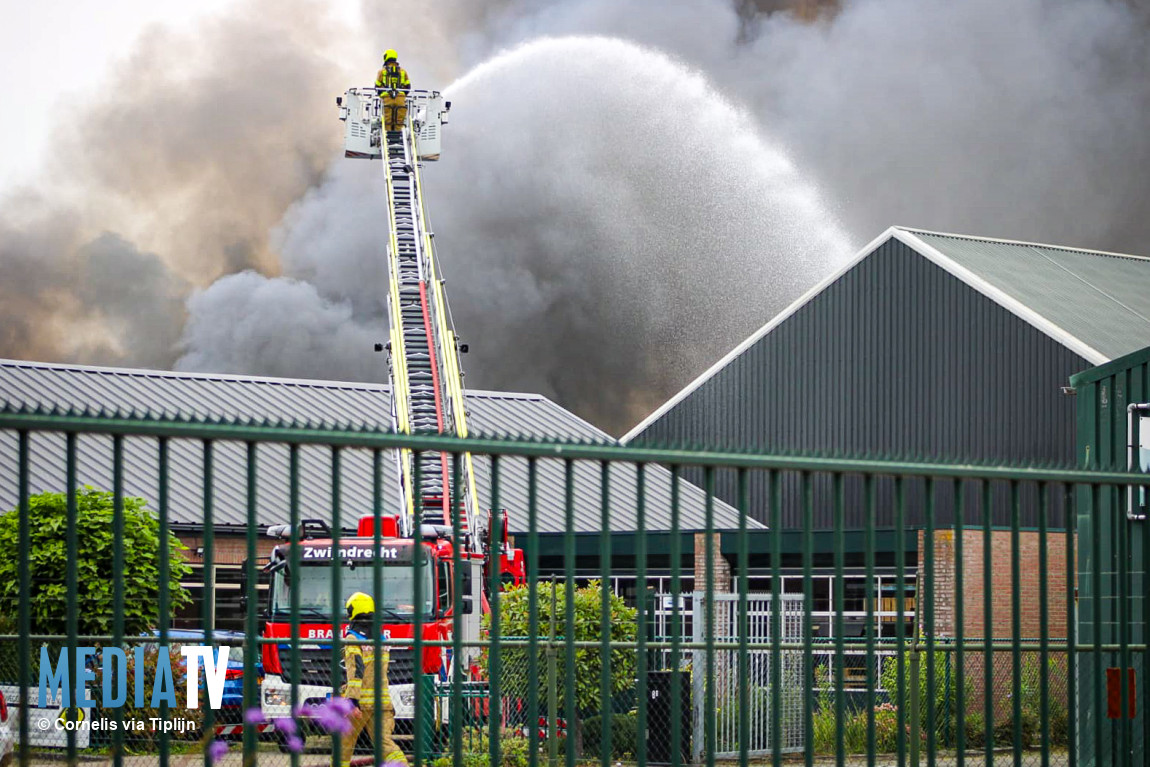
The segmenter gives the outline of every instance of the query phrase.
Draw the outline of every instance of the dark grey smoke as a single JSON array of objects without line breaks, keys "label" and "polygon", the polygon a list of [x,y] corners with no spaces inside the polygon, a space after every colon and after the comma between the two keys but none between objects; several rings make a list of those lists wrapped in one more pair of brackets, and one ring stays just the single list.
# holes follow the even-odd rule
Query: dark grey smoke
[{"label": "dark grey smoke", "polygon": [[[396,46],[417,83],[443,87],[460,77],[442,163],[427,170],[429,200],[459,330],[475,351],[464,360],[471,386],[542,390],[612,431],[620,431],[694,376],[831,267],[836,220],[856,248],[893,223],[1131,252],[1150,253],[1150,196],[1143,169],[1150,165],[1150,28],[1144,11],[1120,2],[877,0],[834,3],[816,20],[766,10],[780,2],[557,0],[404,2],[364,0],[362,28],[351,34],[332,27],[314,5],[247,2],[196,38],[159,37],[140,47],[134,61],[73,125],[91,125],[67,156],[85,158],[68,176],[81,179],[65,205],[54,186],[0,204],[0,354],[60,359],[81,353],[67,339],[91,334],[92,307],[67,278],[81,247],[107,231],[160,259],[177,278],[202,288],[224,272],[259,269],[209,288],[190,302],[181,350],[187,368],[379,379],[382,361],[366,349],[382,333],[378,167],[329,160],[340,138],[330,101],[345,85],[369,80],[380,48]],[[635,72],[622,54],[585,53],[566,58],[522,57],[490,76],[468,73],[502,51],[539,38],[572,35],[617,37],[656,51]],[[711,101],[657,81],[690,79],[661,54],[696,72],[739,113],[706,130]],[[766,156],[787,157],[794,166],[755,167],[737,136],[754,138]],[[99,333],[135,365],[127,326]],[[164,131],[149,128],[147,104],[161,98]],[[823,201],[792,202],[788,190],[809,196],[814,188]]]},{"label": "dark grey smoke", "polygon": [[168,269],[156,254],[144,253],[118,235],[106,232],[89,239],[82,237],[73,222],[61,215],[57,221],[39,222],[22,230],[1,225],[0,232],[0,345],[7,350],[22,351],[33,359],[56,359],[64,349],[70,361],[86,363],[168,366],[183,324],[188,284]]}]

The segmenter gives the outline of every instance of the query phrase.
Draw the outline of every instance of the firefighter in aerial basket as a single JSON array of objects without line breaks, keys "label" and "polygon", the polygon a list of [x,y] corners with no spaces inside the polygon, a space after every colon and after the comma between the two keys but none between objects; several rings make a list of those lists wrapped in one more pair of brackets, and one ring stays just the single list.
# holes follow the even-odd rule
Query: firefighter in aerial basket
[{"label": "firefighter in aerial basket", "polygon": [[[347,680],[342,691],[343,696],[356,702],[358,707],[348,717],[353,727],[342,739],[341,767],[350,767],[353,752],[360,733],[367,727],[370,734],[374,730],[368,726],[376,716],[375,682],[377,673],[381,681],[381,699],[378,703],[383,717],[381,750],[385,762],[389,764],[407,765],[407,760],[392,738],[395,722],[395,711],[390,698],[388,682],[389,650],[386,645],[382,647],[380,656],[376,658],[372,644],[346,644],[344,648],[344,662]],[[349,596],[345,606],[349,624],[345,636],[350,639],[370,639],[379,629],[373,597],[361,591]]]},{"label": "firefighter in aerial basket", "polygon": [[383,56],[383,67],[379,70],[374,87],[379,88],[383,107],[383,123],[386,131],[400,131],[405,123],[407,114],[406,96],[411,87],[407,73],[398,63],[398,53],[393,49],[388,49]]}]

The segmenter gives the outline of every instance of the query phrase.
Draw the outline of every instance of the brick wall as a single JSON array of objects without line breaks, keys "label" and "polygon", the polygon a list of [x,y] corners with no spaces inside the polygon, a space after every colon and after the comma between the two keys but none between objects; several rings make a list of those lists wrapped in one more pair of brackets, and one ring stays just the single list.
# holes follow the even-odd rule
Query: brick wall
[{"label": "brick wall", "polygon": [[[1018,585],[1013,582],[1010,531],[993,530],[990,537],[992,572],[987,578],[983,560],[985,535],[981,530],[963,530],[963,580],[958,598],[962,598],[964,639],[969,642],[986,636],[1008,642],[1013,636],[1013,613],[1012,596],[1017,588],[1020,599],[1020,630],[1022,639],[1037,639],[1041,634],[1039,590],[1039,536],[1037,532],[1025,531],[1019,533],[1020,576]],[[935,532],[934,543],[935,598],[934,602],[936,637],[956,637],[955,612],[956,559],[955,532],[948,530]],[[1048,636],[1057,644],[1067,636],[1066,605],[1066,533],[1050,532],[1047,538],[1047,588]],[[1012,681],[1011,653],[995,651],[993,662],[995,719],[1008,716]],[[984,698],[984,658],[981,651],[968,651],[964,664],[969,692],[968,711],[981,716]],[[1051,652],[1051,699],[1065,704],[1065,687],[1062,682],[1065,666],[1064,653]],[[920,583],[925,583],[924,532],[919,532],[918,542]],[[989,628],[985,619],[984,596],[988,587],[992,594],[992,620]],[[1023,652],[1023,667],[1038,665],[1038,654]],[[918,610],[920,622],[924,617],[924,611]]]},{"label": "brick wall", "polygon": [[[711,540],[713,554],[713,588],[716,593],[726,593],[731,591],[732,583],[732,569],[730,564],[721,553],[721,537],[719,533],[713,533]],[[706,591],[706,533],[696,533],[694,537],[694,578],[695,588],[699,591]]]},{"label": "brick wall", "polygon": [[[991,533],[992,574],[988,580],[984,571],[984,532],[967,528],[963,533],[963,574],[962,595],[964,611],[964,636],[981,637],[987,634],[984,610],[984,593],[988,583],[993,595],[991,636],[998,638],[1012,637],[1012,596],[1016,587],[1012,580],[1011,532],[997,529]],[[936,531],[934,540],[935,578],[935,623],[937,636],[951,637],[957,634],[954,623],[955,553],[954,531]],[[1039,534],[1033,530],[1019,533],[1020,563],[1020,611],[1021,633],[1024,638],[1040,637],[1039,568]],[[1049,532],[1047,538],[1048,635],[1053,638],[1066,638],[1066,535],[1061,532]],[[920,578],[925,580],[924,533],[920,531],[918,539]]]}]

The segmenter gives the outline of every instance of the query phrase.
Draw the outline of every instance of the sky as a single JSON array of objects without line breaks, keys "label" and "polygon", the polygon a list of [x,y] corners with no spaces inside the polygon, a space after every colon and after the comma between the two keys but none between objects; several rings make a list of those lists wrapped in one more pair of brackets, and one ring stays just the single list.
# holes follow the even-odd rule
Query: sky
[{"label": "sky", "polygon": [[427,199],[457,330],[472,350],[464,360],[468,387],[541,393],[612,433],[623,433],[891,224],[1124,252],[1150,253],[1150,10],[1121,0],[968,0],[841,0],[800,16],[785,11],[786,0],[231,0],[87,3],[51,1],[0,7],[0,357],[100,365],[351,380],[387,380],[386,362],[369,351],[385,327],[380,247],[382,188],[377,166],[342,159],[334,96],[371,80],[383,48],[396,47],[415,84],[444,89],[454,105],[441,160],[425,169]]}]

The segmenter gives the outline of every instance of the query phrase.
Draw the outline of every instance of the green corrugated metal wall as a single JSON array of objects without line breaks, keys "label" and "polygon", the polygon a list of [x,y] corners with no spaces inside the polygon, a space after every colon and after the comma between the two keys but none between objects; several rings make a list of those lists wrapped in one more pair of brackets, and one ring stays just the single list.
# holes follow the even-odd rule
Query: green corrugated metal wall
[{"label": "green corrugated metal wall", "polygon": [[[1143,575],[1150,523],[1126,520],[1125,500],[1117,493],[1103,489],[1096,492],[1080,487],[1077,496],[1078,562],[1078,641],[1079,645],[1145,643],[1141,628],[1146,584]],[[1077,394],[1077,458],[1082,468],[1125,470],[1127,466],[1127,405],[1150,402],[1150,347],[1070,377]],[[1080,653],[1078,664],[1079,747],[1082,764],[1110,765],[1119,763],[1122,745],[1127,736],[1134,754],[1144,754],[1145,728],[1150,722],[1143,714],[1149,699],[1141,652],[1129,652],[1131,666],[1135,669],[1137,693],[1140,703],[1128,734],[1124,732],[1120,720],[1097,717],[1096,695],[1105,695],[1105,670],[1122,666],[1121,652],[1094,650]]]}]

